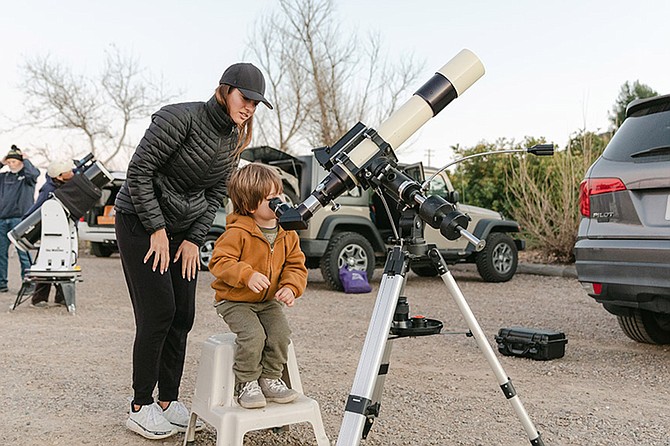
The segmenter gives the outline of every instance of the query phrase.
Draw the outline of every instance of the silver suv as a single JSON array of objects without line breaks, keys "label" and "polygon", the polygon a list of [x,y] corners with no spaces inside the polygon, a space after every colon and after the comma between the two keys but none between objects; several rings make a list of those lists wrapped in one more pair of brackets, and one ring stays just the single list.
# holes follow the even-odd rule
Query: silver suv
[{"label": "silver suv", "polygon": [[618,317],[620,327],[627,336],[639,342],[662,344],[670,343],[670,95],[632,101],[627,107],[626,118],[600,157],[589,169],[580,187],[580,210],[582,217],[574,250],[578,277],[587,292],[608,311]]}]

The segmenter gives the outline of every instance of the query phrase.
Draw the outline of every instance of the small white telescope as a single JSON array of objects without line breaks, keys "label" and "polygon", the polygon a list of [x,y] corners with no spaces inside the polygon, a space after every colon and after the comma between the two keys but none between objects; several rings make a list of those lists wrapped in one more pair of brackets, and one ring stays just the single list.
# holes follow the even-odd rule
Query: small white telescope
[{"label": "small white telescope", "polygon": [[33,283],[50,283],[61,287],[69,314],[75,314],[75,282],[80,281],[81,272],[78,264],[78,240],[75,222],[87,212],[102,195],[101,187],[111,181],[113,177],[100,162],[93,159],[94,155],[90,154],[75,164],[76,174],[67,182],[53,192],[52,196],[8,233],[8,237],[16,247],[24,251],[38,250],[37,256],[30,268],[26,271],[23,284],[11,309],[15,309],[24,299]]}]

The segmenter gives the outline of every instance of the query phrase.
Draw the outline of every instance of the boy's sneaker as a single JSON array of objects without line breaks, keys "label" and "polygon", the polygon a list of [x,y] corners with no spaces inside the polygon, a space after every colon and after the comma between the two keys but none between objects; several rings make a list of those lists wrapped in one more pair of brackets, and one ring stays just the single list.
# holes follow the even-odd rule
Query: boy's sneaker
[{"label": "boy's sneaker", "polygon": [[267,400],[279,403],[288,403],[293,401],[298,397],[298,393],[294,390],[287,387],[285,383],[280,379],[274,379],[260,378],[259,383],[263,394]]},{"label": "boy's sneaker", "polygon": [[9,290],[7,286],[0,286],[0,292],[5,293],[3,292],[8,292]]},{"label": "boy's sneaker", "polygon": [[177,428],[168,421],[163,415],[163,411],[157,403],[141,406],[139,411],[133,412],[133,405],[132,401],[129,416],[126,422],[126,427],[132,431],[137,433],[142,436],[149,439],[161,439],[169,437],[177,433]]},{"label": "boy's sneaker", "polygon": [[35,302],[30,304],[31,307],[34,308],[46,308],[49,306],[47,301],[40,301],[39,302]]},{"label": "boy's sneaker", "polygon": [[261,408],[266,406],[266,399],[257,381],[251,381],[239,385],[238,401],[241,406],[248,409]]},{"label": "boy's sneaker", "polygon": [[[190,412],[182,402],[176,401],[171,401],[167,408],[163,410],[163,415],[167,421],[177,428],[178,432],[186,432],[190,417]],[[203,423],[200,419],[196,419],[195,432],[203,430]]]}]

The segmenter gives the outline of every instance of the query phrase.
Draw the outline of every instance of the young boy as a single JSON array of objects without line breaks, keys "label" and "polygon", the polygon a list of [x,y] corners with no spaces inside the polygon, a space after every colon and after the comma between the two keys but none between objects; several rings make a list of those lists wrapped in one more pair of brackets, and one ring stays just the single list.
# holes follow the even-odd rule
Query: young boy
[{"label": "young boy", "polygon": [[306,287],[307,274],[304,255],[300,249],[298,235],[293,231],[286,231],[278,226],[275,213],[269,208],[269,201],[282,193],[282,183],[278,175],[269,166],[251,163],[234,172],[228,183],[228,193],[235,211],[227,217],[226,232],[216,241],[209,266],[210,272],[217,278],[211,285],[216,291],[216,310],[237,336],[234,370],[239,405],[246,408],[262,408],[269,401],[288,404],[299,396],[280,379],[287,359],[290,329],[282,306],[291,307]]}]

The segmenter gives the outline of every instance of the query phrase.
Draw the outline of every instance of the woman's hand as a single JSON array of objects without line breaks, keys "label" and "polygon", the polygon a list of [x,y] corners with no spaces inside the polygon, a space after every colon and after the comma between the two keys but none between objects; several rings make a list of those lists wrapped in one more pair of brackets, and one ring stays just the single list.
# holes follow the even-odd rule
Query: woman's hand
[{"label": "woman's hand", "polygon": [[293,306],[295,301],[295,296],[292,290],[287,287],[283,287],[275,294],[275,299],[280,301],[284,303],[289,307]]},{"label": "woman's hand", "polygon": [[189,281],[196,278],[196,272],[200,269],[199,248],[197,245],[185,239],[180,245],[174,259],[175,264],[181,256],[182,260],[182,278],[188,279]]},{"label": "woman's hand", "polygon": [[270,282],[268,278],[264,275],[258,272],[254,272],[250,278],[247,285],[249,289],[256,293],[260,293],[262,290],[266,289],[270,286]]},{"label": "woman's hand", "polygon": [[154,254],[154,257],[152,271],[156,272],[156,267],[160,265],[159,271],[162,275],[167,270],[169,263],[169,242],[165,228],[161,228],[150,235],[150,247],[144,259],[145,265]]}]

